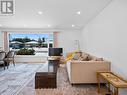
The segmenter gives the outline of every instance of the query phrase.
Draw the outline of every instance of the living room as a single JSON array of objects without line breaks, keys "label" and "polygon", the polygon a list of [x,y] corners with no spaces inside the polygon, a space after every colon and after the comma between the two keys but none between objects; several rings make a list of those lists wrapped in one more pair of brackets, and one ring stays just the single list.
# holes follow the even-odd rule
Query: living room
[{"label": "living room", "polygon": [[[119,92],[115,91],[113,86],[111,86],[111,92],[106,91],[107,85],[101,85],[101,92],[102,93],[98,94],[97,89],[98,87],[96,79],[96,84],[86,84],[84,83],[80,85],[74,83],[73,78],[68,79],[69,77],[65,70],[67,70],[66,66],[68,65],[65,61],[70,61],[67,56],[70,52],[80,52],[87,53],[95,57],[100,58],[97,60],[102,60],[106,62],[111,65],[102,67],[98,70],[94,71],[94,79],[96,76],[96,72],[100,71],[102,68],[110,71],[116,74],[126,81],[127,79],[126,61],[126,57],[125,57],[127,53],[126,49],[127,45],[126,39],[127,11],[126,13],[127,7],[127,0],[67,0],[69,1],[63,0],[57,0],[53,1],[45,0],[34,1],[26,0],[15,0],[13,4],[14,4],[14,10],[12,14],[5,13],[1,11],[0,18],[0,50],[5,51],[6,53],[10,50],[9,47],[9,34],[53,34],[53,48],[63,48],[62,57],[64,62],[58,68],[58,75],[57,73],[58,81],[56,90],[50,89],[35,89],[34,87],[35,83],[34,78],[35,80],[35,74],[40,68],[44,68],[44,64],[49,56],[44,57],[44,59],[40,57],[32,55],[29,59],[22,59],[16,55],[14,60],[16,65],[14,67],[11,63],[7,69],[5,65],[5,71],[1,65],[0,69],[0,76],[2,77],[0,82],[1,86],[0,94],[3,95],[51,95],[66,95],[111,95],[115,92],[116,95],[126,95],[127,89],[119,89]],[[84,76],[88,71],[87,69],[91,70],[92,66],[87,68],[85,67],[85,71],[84,75],[80,79],[84,81],[90,76]],[[79,62],[74,66],[74,77],[80,70],[84,67],[81,65],[78,70],[75,67]],[[85,62],[87,66],[91,62]],[[93,64],[93,67],[98,66],[96,65]],[[77,81],[80,80],[75,77]],[[4,83],[6,79],[7,83]],[[99,66],[95,69],[100,68]],[[82,72],[79,73],[82,75]],[[21,74],[21,76],[17,75]]]}]

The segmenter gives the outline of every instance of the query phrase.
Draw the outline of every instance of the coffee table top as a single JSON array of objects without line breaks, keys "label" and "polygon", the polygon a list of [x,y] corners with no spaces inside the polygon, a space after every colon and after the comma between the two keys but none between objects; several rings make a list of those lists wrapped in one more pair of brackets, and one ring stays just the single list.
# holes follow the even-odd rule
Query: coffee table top
[{"label": "coffee table top", "polygon": [[50,64],[48,61],[41,67],[43,68],[41,68],[36,72],[40,73],[38,72],[43,73],[56,73],[56,66],[54,64]]}]

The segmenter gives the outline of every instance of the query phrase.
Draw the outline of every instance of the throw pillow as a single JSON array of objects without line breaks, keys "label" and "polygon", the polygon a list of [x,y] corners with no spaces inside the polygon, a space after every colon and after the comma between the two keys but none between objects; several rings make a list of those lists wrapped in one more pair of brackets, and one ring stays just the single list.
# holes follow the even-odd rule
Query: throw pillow
[{"label": "throw pillow", "polygon": [[88,54],[85,60],[88,61],[92,60],[91,56]]},{"label": "throw pillow", "polygon": [[82,56],[82,61],[86,61],[88,56],[88,54],[83,53]]},{"label": "throw pillow", "polygon": [[72,53],[68,54],[68,55],[66,59],[66,61],[68,61],[72,59],[73,57],[73,53]]},{"label": "throw pillow", "polygon": [[84,61],[84,58],[83,57],[79,57],[78,61],[79,60],[80,61]]},{"label": "throw pillow", "polygon": [[79,58],[80,57],[76,54],[73,55],[73,60],[78,60]]},{"label": "throw pillow", "polygon": [[96,61],[103,61],[103,58],[97,58]]},{"label": "throw pillow", "polygon": [[82,52],[75,52],[73,55],[73,60],[80,60],[78,59],[82,56]]}]

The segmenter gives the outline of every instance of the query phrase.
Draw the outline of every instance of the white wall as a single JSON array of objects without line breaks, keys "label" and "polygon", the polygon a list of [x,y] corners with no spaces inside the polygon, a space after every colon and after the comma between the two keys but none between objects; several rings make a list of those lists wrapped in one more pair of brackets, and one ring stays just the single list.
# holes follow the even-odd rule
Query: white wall
[{"label": "white wall", "polygon": [[81,46],[81,31],[80,30],[78,31],[71,30],[69,31],[70,30],[66,30],[64,31],[60,31],[58,34],[58,47],[63,47],[64,49],[64,53],[73,51],[77,49],[76,46],[76,40],[79,40],[80,48]]},{"label": "white wall", "polygon": [[[88,24],[87,25],[82,32],[83,38],[84,38],[83,42],[84,46],[83,48],[84,50],[93,54],[97,56],[103,57],[106,58],[112,62],[112,66],[111,64],[112,70],[113,72],[117,73],[126,79],[127,79],[127,0],[113,0],[110,5],[109,5],[97,16]],[[127,89],[124,91],[119,92],[122,93],[119,95],[127,95]]]},{"label": "white wall", "polygon": [[2,45],[2,34],[0,30],[0,48]]}]

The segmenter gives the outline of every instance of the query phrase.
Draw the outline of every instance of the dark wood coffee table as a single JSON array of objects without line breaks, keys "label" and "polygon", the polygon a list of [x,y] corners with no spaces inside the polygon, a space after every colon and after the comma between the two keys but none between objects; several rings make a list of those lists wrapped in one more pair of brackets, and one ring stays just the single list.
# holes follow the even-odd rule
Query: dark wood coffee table
[{"label": "dark wood coffee table", "polygon": [[35,89],[48,88],[56,88],[57,86],[57,70],[58,66],[57,65],[57,61],[52,61],[54,62],[49,61],[45,64],[44,64],[43,68],[42,68],[38,71],[36,72],[35,77]]}]

